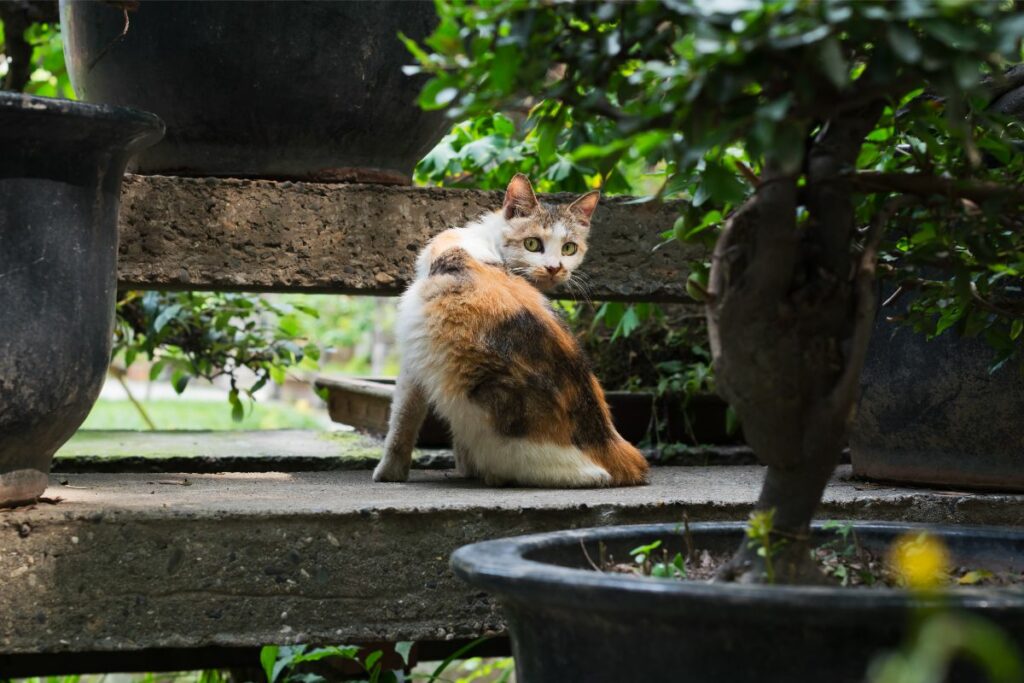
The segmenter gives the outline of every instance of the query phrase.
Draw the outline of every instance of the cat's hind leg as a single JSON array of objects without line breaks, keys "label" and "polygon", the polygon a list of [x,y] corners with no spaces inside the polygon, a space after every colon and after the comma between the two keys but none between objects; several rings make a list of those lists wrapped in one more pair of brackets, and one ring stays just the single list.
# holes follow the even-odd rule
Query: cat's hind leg
[{"label": "cat's hind leg", "polygon": [[475,478],[479,476],[479,472],[476,467],[472,459],[472,455],[465,444],[457,438],[453,436],[453,453],[455,464],[455,471],[457,476],[468,478]]},{"label": "cat's hind leg", "polygon": [[395,482],[407,480],[411,463],[413,449],[429,405],[426,393],[413,377],[399,375],[392,401],[388,433],[385,441],[383,457],[373,472],[373,480],[379,482]]}]

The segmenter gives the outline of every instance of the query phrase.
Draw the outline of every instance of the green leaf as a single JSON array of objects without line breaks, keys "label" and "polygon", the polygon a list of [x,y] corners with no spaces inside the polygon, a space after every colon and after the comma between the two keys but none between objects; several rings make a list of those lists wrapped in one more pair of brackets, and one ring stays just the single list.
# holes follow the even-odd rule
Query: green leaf
[{"label": "green leaf", "polygon": [[260,662],[268,683],[275,683],[276,677],[276,673],[274,670],[274,665],[277,659],[279,648],[274,645],[269,645],[261,648],[260,655]]},{"label": "green leaf", "polygon": [[180,305],[171,305],[160,312],[153,324],[153,330],[158,333],[173,319],[181,312],[182,308]]},{"label": "green leaf", "polygon": [[412,648],[414,644],[412,641],[400,641],[394,644],[394,648],[396,652],[401,658],[405,666],[409,666],[409,659]]},{"label": "green leaf", "polygon": [[649,556],[651,552],[661,547],[663,541],[657,540],[648,544],[639,546],[629,551],[629,555],[634,556],[640,555]]},{"label": "green leaf", "polygon": [[819,49],[820,67],[823,72],[836,88],[843,89],[849,84],[849,65],[844,57],[838,40],[831,35],[821,43]]},{"label": "green leaf", "polygon": [[719,162],[708,162],[701,176],[701,182],[691,204],[698,208],[709,200],[719,204],[736,204],[742,202],[746,194],[746,185],[739,179],[735,173]]},{"label": "green leaf", "polygon": [[172,374],[171,382],[174,390],[179,395],[183,393],[191,377],[186,373],[179,369],[176,369]]},{"label": "green leaf", "polygon": [[490,639],[487,637],[481,637],[472,641],[447,657],[435,669],[428,679],[427,683],[437,683],[442,675],[453,661],[463,659],[470,652],[481,644]]},{"label": "green leaf", "polygon": [[150,367],[149,376],[150,381],[154,381],[158,379],[164,368],[166,364],[166,361],[161,359],[162,360],[158,360]]},{"label": "green leaf", "polygon": [[1024,329],[1024,319],[1019,318],[1012,321],[1010,331],[1010,339],[1015,340],[1019,337]]},{"label": "green leaf", "polygon": [[899,24],[890,24],[887,28],[887,36],[889,44],[897,55],[905,62],[911,64],[916,64],[921,58],[923,54],[922,48],[916,37],[911,30],[904,26]]},{"label": "green leaf", "polygon": [[974,570],[968,572],[958,579],[958,585],[975,585],[993,577],[993,573],[991,571],[983,570]]}]

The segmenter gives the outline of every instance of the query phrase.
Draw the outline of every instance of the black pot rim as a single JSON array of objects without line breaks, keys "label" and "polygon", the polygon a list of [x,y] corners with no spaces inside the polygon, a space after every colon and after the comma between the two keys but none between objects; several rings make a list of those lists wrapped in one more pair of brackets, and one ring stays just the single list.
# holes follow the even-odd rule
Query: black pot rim
[{"label": "black pot rim", "polygon": [[[854,612],[876,612],[880,609],[902,610],[930,605],[989,610],[1024,610],[1024,592],[986,587],[961,587],[930,598],[894,588],[861,589],[825,586],[775,586],[681,581],[603,573],[554,565],[526,558],[526,553],[585,542],[678,534],[680,525],[671,523],[591,528],[544,533],[480,542],[456,549],[450,562],[455,574],[472,585],[487,590],[503,600],[536,602],[541,596],[547,605],[571,608],[593,609],[605,607],[611,610],[628,603],[631,609],[657,614],[677,613],[680,604],[705,607],[710,610],[741,610],[750,616],[758,610],[790,609],[805,612],[829,612],[838,609]],[[928,531],[940,537],[1024,538],[1023,529],[988,526],[964,526],[850,521],[856,531],[894,533]],[[735,532],[739,541],[746,525],[742,522],[711,522],[689,524],[691,532]]]},{"label": "black pot rim", "polygon": [[152,145],[163,136],[165,128],[163,121],[154,114],[127,107],[115,105],[86,103],[60,98],[50,98],[8,91],[0,91],[0,117],[7,125],[18,125],[19,121],[37,120],[41,116],[51,116],[54,120],[73,121],[90,121],[101,127],[108,127],[111,134],[124,141],[125,150]]}]

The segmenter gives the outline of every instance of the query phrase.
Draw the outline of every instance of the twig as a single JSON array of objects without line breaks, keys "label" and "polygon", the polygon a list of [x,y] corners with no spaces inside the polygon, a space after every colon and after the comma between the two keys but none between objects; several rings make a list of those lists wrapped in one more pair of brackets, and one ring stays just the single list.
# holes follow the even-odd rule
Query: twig
[{"label": "twig", "polygon": [[695,544],[694,545],[687,512],[684,510],[683,514],[684,534],[684,542],[686,546],[687,554],[687,562],[696,562]]},{"label": "twig", "polygon": [[581,537],[580,541],[580,545],[583,553],[587,561],[594,570],[598,572],[604,572],[592,559],[589,554],[587,550],[583,539]]},{"label": "twig", "polygon": [[121,6],[124,22],[121,33],[110,41],[87,65],[87,71],[91,71],[96,65],[108,52],[112,47],[123,40],[126,36],[130,26],[129,7],[131,7],[131,3],[126,3]]},{"label": "twig", "polygon": [[124,390],[128,398],[140,415],[143,420],[146,424],[149,430],[157,432],[157,428],[140,402],[135,398],[127,384],[122,373],[115,371],[114,375]]},{"label": "twig", "polygon": [[1020,314],[999,307],[985,299],[981,295],[975,283],[972,281],[969,286],[969,289],[973,300],[984,309],[988,311],[1004,317],[1015,318]]},{"label": "twig", "polygon": [[760,179],[747,164],[739,160],[734,160],[735,165],[750,184],[756,189],[761,183]]},{"label": "twig", "polygon": [[886,307],[890,305],[901,296],[904,290],[903,286],[901,285],[882,303],[882,307]]},{"label": "twig", "polygon": [[856,302],[855,322],[850,344],[850,353],[843,372],[828,399],[836,409],[846,405],[852,406],[854,393],[858,384],[874,322],[875,305],[874,284],[879,249],[886,225],[895,213],[917,202],[917,198],[910,196],[900,196],[891,199],[877,212],[869,227],[854,279]]}]

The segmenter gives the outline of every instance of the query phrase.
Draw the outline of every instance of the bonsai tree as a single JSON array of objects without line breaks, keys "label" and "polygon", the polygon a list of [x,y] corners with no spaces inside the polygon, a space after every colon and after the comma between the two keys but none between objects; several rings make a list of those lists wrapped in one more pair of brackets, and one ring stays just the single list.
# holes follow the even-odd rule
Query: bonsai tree
[{"label": "bonsai tree", "polygon": [[[877,271],[916,294],[904,321],[929,335],[949,329],[986,336],[1003,364],[1016,357],[1024,309],[1005,293],[1024,267],[1018,206],[1024,195],[1019,183],[1024,165],[1013,144],[1011,118],[1024,82],[1024,71],[1009,66],[1019,59],[1024,16],[1013,3],[909,2],[718,2],[674,0],[575,5],[526,2],[467,3],[439,0],[440,25],[423,46],[406,41],[418,64],[408,70],[432,73],[420,97],[423,107],[449,107],[454,117],[486,115],[504,108],[531,107],[530,122],[539,149],[557,150],[559,162],[591,169],[589,183],[613,183],[622,166],[643,161],[662,174],[656,198],[685,197],[690,205],[667,236],[707,242],[710,265],[693,264],[689,289],[705,302],[717,389],[736,410],[748,441],[768,470],[755,512],[774,540],[776,581],[817,581],[807,546],[810,520],[839,458],[858,395],[859,377],[875,315]],[[721,574],[723,580],[763,581],[764,559],[745,543]]]}]

